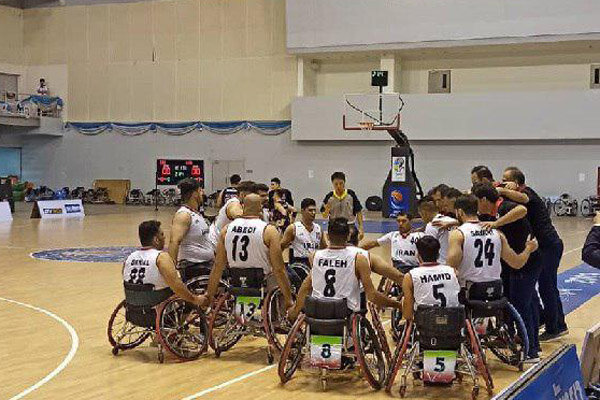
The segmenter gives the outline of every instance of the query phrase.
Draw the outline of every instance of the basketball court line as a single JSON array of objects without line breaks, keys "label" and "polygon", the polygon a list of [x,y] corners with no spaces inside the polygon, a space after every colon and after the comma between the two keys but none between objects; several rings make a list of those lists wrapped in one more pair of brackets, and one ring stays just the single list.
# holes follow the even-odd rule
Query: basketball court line
[{"label": "basketball court line", "polygon": [[0,301],[3,301],[25,307],[44,314],[52,318],[62,324],[69,333],[71,337],[71,347],[68,354],[58,366],[41,380],[18,394],[10,398],[9,400],[17,400],[21,399],[42,386],[47,383],[62,371],[72,361],[79,346],[79,338],[74,328],[70,324],[60,317],[51,312],[41,308],[6,298],[0,297]]}]

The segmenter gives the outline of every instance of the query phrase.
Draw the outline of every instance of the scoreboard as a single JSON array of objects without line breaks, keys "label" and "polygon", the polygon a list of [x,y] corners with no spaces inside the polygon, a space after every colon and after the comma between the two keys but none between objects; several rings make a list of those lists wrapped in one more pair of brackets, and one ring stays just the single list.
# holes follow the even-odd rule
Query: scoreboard
[{"label": "scoreboard", "polygon": [[158,159],[157,164],[156,185],[177,185],[182,179],[191,178],[195,179],[202,183],[204,182],[204,164],[203,160],[168,159]]}]

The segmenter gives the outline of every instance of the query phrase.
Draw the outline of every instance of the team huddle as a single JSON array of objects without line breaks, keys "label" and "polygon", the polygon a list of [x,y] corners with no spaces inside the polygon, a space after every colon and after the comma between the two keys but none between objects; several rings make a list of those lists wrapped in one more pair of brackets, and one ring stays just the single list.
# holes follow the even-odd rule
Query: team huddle
[{"label": "team huddle", "polygon": [[[167,241],[158,221],[146,221],[139,226],[139,237],[143,247],[129,256],[124,265],[123,276],[126,283],[151,284],[157,290],[170,287],[175,294],[188,302],[204,308],[211,307],[221,292],[221,282],[248,270],[263,270],[265,291],[278,289],[281,295],[283,315],[292,323],[306,307],[308,298],[319,300],[344,300],[349,310],[355,313],[364,312],[369,302],[382,309],[390,307],[407,322],[412,322],[420,306],[456,307],[468,301],[480,299],[480,283],[501,282],[502,287],[494,295],[507,297],[521,315],[526,326],[529,345],[526,362],[539,362],[539,309],[535,286],[539,278],[543,256],[541,247],[553,233],[539,230],[540,215],[531,215],[536,198],[525,185],[523,173],[515,168],[506,170],[503,183],[494,183],[488,168],[480,166],[472,170],[473,187],[468,193],[443,185],[436,186],[418,202],[418,217],[424,224],[417,230],[417,216],[401,212],[396,218],[398,229],[375,240],[362,239],[362,215],[359,228],[347,218],[330,214],[326,233],[315,221],[318,207],[314,199],[306,198],[301,201],[299,214],[289,202],[292,195],[279,188],[270,191],[267,185],[244,181],[220,193],[217,203],[221,206],[212,224],[202,215],[203,195],[200,183],[194,180],[180,181],[179,186],[184,204],[173,217],[168,252],[162,252]],[[565,333],[564,317],[545,317],[547,335],[557,336]],[[205,292],[191,292],[185,282],[199,276],[208,277]],[[368,250],[384,245],[390,248],[390,262]],[[552,304],[542,298],[545,308]],[[489,291],[480,300],[489,300]]]}]

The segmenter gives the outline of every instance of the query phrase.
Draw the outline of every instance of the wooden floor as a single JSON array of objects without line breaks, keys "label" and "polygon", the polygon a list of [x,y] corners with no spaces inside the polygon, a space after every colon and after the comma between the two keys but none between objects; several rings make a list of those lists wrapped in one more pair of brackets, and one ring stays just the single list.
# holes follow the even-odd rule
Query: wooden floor
[{"label": "wooden floor", "polygon": [[[74,328],[80,341],[76,354],[60,373],[25,397],[33,399],[181,399],[194,395],[212,399],[333,399],[352,398],[358,395],[373,399],[390,398],[385,392],[372,392],[356,374],[332,379],[329,392],[321,393],[318,379],[304,372],[297,373],[295,379],[283,387],[279,383],[275,367],[264,370],[267,366],[263,350],[264,340],[246,340],[217,360],[211,352],[195,362],[179,363],[169,357],[163,366],[157,363],[156,349],[145,345],[141,348],[112,356],[106,333],[107,320],[113,309],[123,296],[119,264],[46,261],[30,258],[31,252],[43,249],[119,245],[137,245],[137,224],[143,220],[158,218],[168,230],[173,209],[163,209],[157,214],[150,208],[111,206],[88,207],[88,215],[84,220],[46,221],[28,219],[29,205],[19,204],[17,215],[12,223],[0,223],[0,297],[17,301],[52,312]],[[59,366],[72,347],[72,339],[66,327],[48,315],[20,304],[0,301],[0,324],[2,328],[0,343],[0,399],[10,398],[30,388]],[[590,220],[574,218],[557,218],[555,222],[565,243],[565,253],[561,266],[561,271],[580,264],[580,249],[591,224]],[[581,346],[585,330],[597,321],[600,296],[597,296],[567,316],[571,334],[563,340]],[[461,386],[434,389],[408,386],[408,398],[468,398],[471,387],[466,382]],[[498,391],[516,379],[519,372],[492,360],[492,369]],[[543,346],[544,355],[548,355],[559,343]]]}]

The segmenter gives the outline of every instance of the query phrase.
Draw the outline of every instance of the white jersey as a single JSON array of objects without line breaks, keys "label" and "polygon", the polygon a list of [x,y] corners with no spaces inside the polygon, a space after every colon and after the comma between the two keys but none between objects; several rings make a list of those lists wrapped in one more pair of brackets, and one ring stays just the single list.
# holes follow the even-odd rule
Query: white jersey
[{"label": "white jersey", "polygon": [[214,246],[212,241],[209,237],[209,227],[202,215],[186,206],[182,206],[176,213],[187,213],[191,218],[191,222],[188,231],[180,244],[178,255],[178,260],[184,260],[196,263],[202,263],[214,260]]},{"label": "white jersey", "polygon": [[487,282],[500,279],[501,271],[501,260],[502,242],[498,231],[485,229],[478,223],[466,222],[458,228],[462,233],[464,238],[463,245],[463,255],[459,270],[459,281],[462,287],[467,281],[476,282]]},{"label": "white jersey", "polygon": [[227,214],[227,209],[230,204],[235,203],[240,203],[240,201],[237,197],[233,197],[226,201],[219,211],[213,223],[210,227],[210,238],[216,248],[221,230],[229,223],[232,221]]},{"label": "white jersey", "polygon": [[376,241],[381,245],[386,244],[391,245],[391,259],[396,263],[398,263],[404,266],[418,266],[419,262],[417,256],[417,252],[416,243],[420,238],[424,236],[424,232],[411,232],[405,235],[397,231],[395,231],[387,234]]},{"label": "white jersey", "polygon": [[360,311],[360,282],[357,276],[355,266],[357,251],[353,248],[343,248],[341,249],[325,249],[316,251],[314,257],[311,271],[312,283],[312,296],[321,299],[347,299],[348,308],[353,311]]},{"label": "white jersey", "polygon": [[293,251],[294,257],[301,258],[308,258],[309,254],[314,252],[319,248],[322,235],[322,231],[320,226],[313,222],[312,225],[312,231],[308,231],[302,222],[299,221],[294,223],[295,235],[294,239],[291,244],[291,248]]},{"label": "white jersey", "polygon": [[262,268],[266,275],[270,273],[272,269],[269,256],[269,250],[264,241],[264,231],[267,226],[265,222],[258,218],[237,218],[228,225],[225,237],[225,244],[229,268]]},{"label": "white jersey", "polygon": [[459,305],[458,294],[460,290],[460,286],[455,272],[453,268],[445,265],[436,264],[434,265],[424,265],[413,269],[409,272],[412,278],[414,297],[415,301],[414,306],[423,305],[447,307],[455,307]]},{"label": "white jersey", "polygon": [[441,264],[445,264],[447,260],[449,238],[449,234],[450,230],[455,229],[454,227],[445,229],[440,227],[433,226],[433,223],[438,222],[445,222],[443,223],[451,222],[458,223],[455,219],[445,216],[439,213],[431,222],[426,225],[425,231],[425,235],[432,236],[439,240],[440,246],[440,251],[438,261]]},{"label": "white jersey", "polygon": [[162,252],[153,248],[142,248],[129,255],[124,264],[123,275],[124,282],[135,284],[150,284],[154,285],[154,290],[160,290],[169,287],[159,270],[157,264],[157,258]]}]

